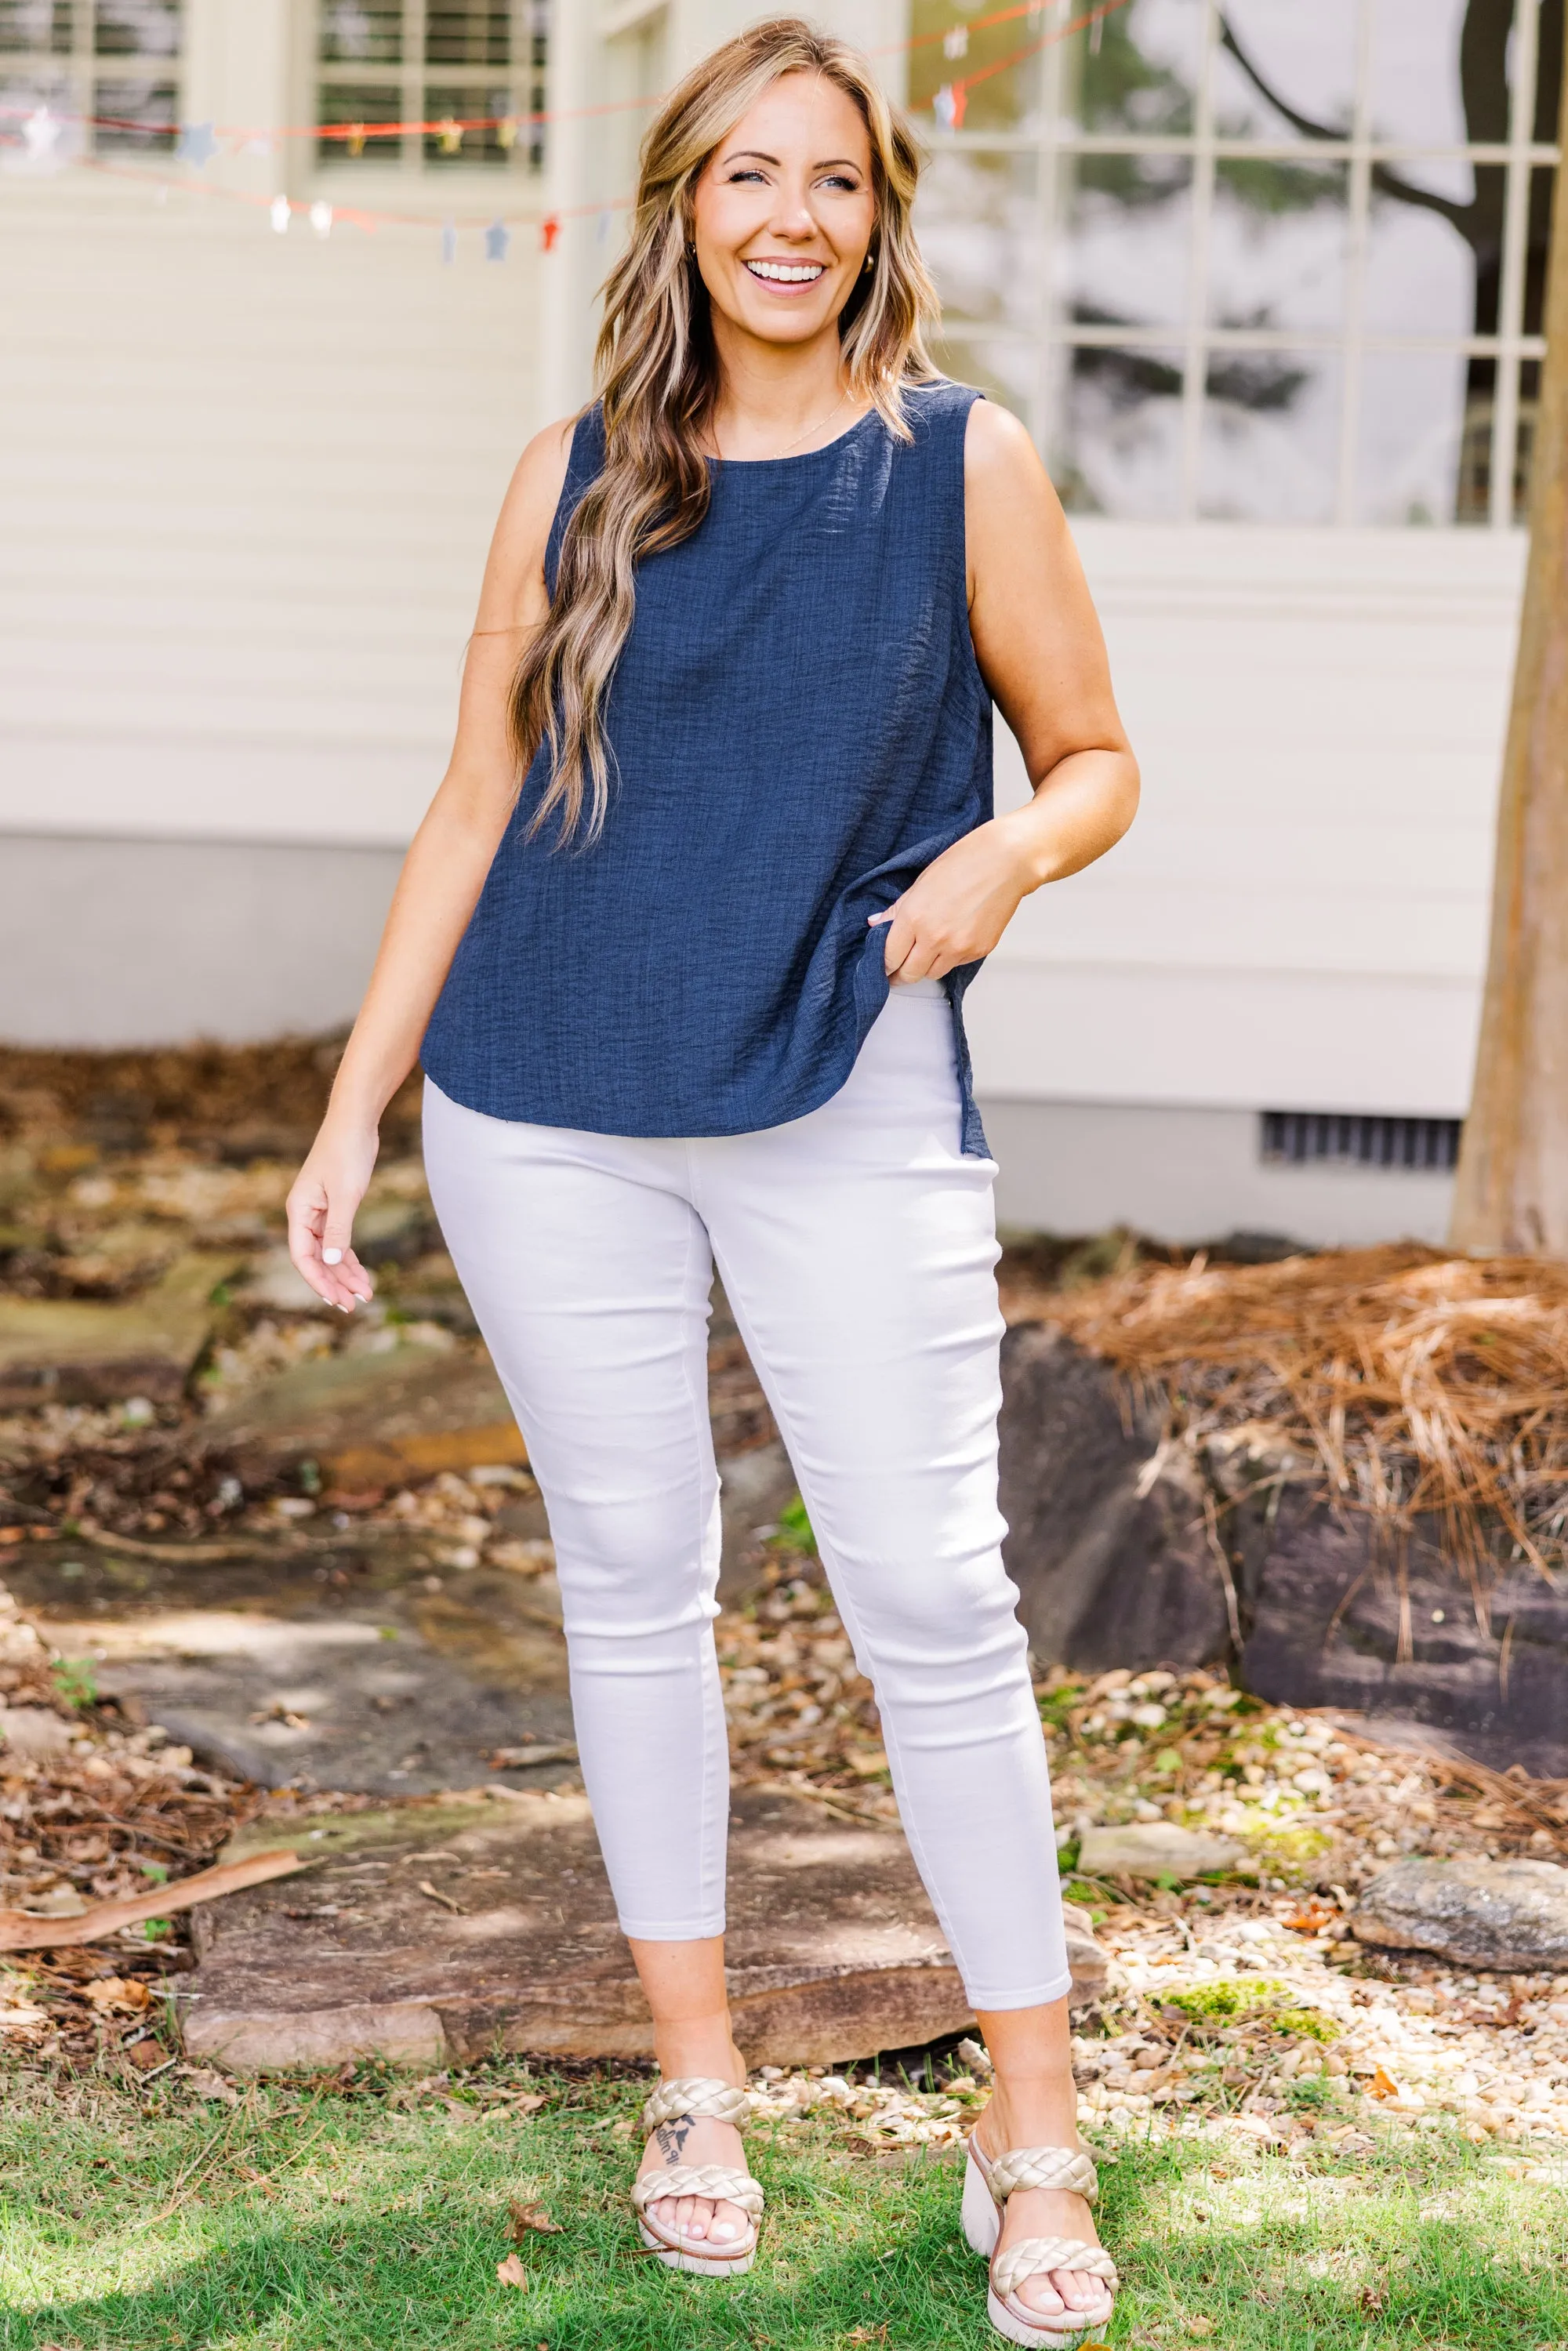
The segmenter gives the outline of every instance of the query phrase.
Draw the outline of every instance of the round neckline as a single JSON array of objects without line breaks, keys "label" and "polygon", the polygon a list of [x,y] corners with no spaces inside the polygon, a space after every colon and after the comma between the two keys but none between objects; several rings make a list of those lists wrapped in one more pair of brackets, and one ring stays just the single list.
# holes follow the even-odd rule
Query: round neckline
[{"label": "round neckline", "polygon": [[740,459],[709,455],[705,459],[708,466],[755,472],[769,468],[800,465],[827,455],[842,446],[880,413],[873,403],[842,433],[814,449],[772,457],[751,459]]}]

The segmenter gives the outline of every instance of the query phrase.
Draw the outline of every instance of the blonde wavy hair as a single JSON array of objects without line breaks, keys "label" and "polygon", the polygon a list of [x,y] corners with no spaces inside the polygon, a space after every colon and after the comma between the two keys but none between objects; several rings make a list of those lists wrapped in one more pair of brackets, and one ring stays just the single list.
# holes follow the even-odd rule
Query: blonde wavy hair
[{"label": "blonde wavy hair", "polygon": [[555,815],[559,843],[594,841],[606,820],[612,757],[602,725],[610,684],[633,620],[637,562],[691,538],[707,513],[711,486],[704,439],[720,390],[707,294],[689,251],[695,183],[716,150],[774,80],[810,72],[832,82],[856,104],[869,132],[875,212],[869,270],[856,282],[838,322],[850,396],[875,406],[892,432],[908,441],[903,389],[936,379],[923,337],[938,314],[936,291],[915,241],[911,214],[922,159],[910,128],[891,106],[861,53],[796,17],[763,21],[719,47],[688,74],[665,102],[643,140],[629,246],[608,280],[594,369],[606,439],[603,469],[579,502],[565,532],[549,618],[518,663],[509,705],[510,742],[521,777],[544,742],[550,747],[550,778],[528,825],[533,834]]}]

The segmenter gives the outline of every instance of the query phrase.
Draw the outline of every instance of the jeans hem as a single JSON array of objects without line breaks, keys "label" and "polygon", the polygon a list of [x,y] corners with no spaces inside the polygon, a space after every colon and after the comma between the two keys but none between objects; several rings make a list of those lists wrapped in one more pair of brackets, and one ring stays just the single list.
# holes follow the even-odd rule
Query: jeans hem
[{"label": "jeans hem", "polygon": [[1013,1991],[985,1991],[967,1986],[966,1991],[973,2008],[996,2012],[1019,2010],[1035,2006],[1051,2004],[1065,1996],[1071,1989],[1071,1979],[1070,1970],[1042,1986]]},{"label": "jeans hem", "polygon": [[626,1938],[656,1942],[678,1942],[708,1939],[723,1936],[726,1931],[726,1917],[721,1912],[706,1920],[694,1923],[635,1922],[618,1917],[619,1929]]}]

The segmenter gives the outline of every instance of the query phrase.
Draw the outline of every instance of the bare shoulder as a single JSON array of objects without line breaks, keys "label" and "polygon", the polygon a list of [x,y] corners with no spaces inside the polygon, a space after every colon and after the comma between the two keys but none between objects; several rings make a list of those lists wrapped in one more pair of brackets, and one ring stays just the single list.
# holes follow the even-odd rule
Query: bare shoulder
[{"label": "bare shoulder", "polygon": [[970,511],[1017,512],[1017,501],[1024,500],[1026,510],[1059,507],[1052,486],[1025,424],[1007,409],[988,399],[978,399],[969,410],[965,438],[965,499]]},{"label": "bare shoulder", "polygon": [[486,566],[477,624],[479,630],[535,625],[544,599],[544,562],[550,529],[564,485],[576,419],[569,418],[552,423],[528,442],[516,465],[498,517]]},{"label": "bare shoulder", "polygon": [[541,556],[565,480],[576,420],[571,418],[553,422],[528,442],[516,465],[502,509],[502,523],[515,531],[537,538]]}]

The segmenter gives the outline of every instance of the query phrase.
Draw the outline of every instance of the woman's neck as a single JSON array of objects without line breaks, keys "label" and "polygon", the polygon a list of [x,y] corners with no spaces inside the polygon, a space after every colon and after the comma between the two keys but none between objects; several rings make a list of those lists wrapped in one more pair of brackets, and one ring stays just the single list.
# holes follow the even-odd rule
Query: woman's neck
[{"label": "woman's neck", "polygon": [[715,334],[721,381],[706,435],[714,454],[736,460],[754,460],[808,452],[811,447],[839,436],[866,405],[850,396],[835,323],[830,334],[797,347],[763,344],[722,329]]}]

